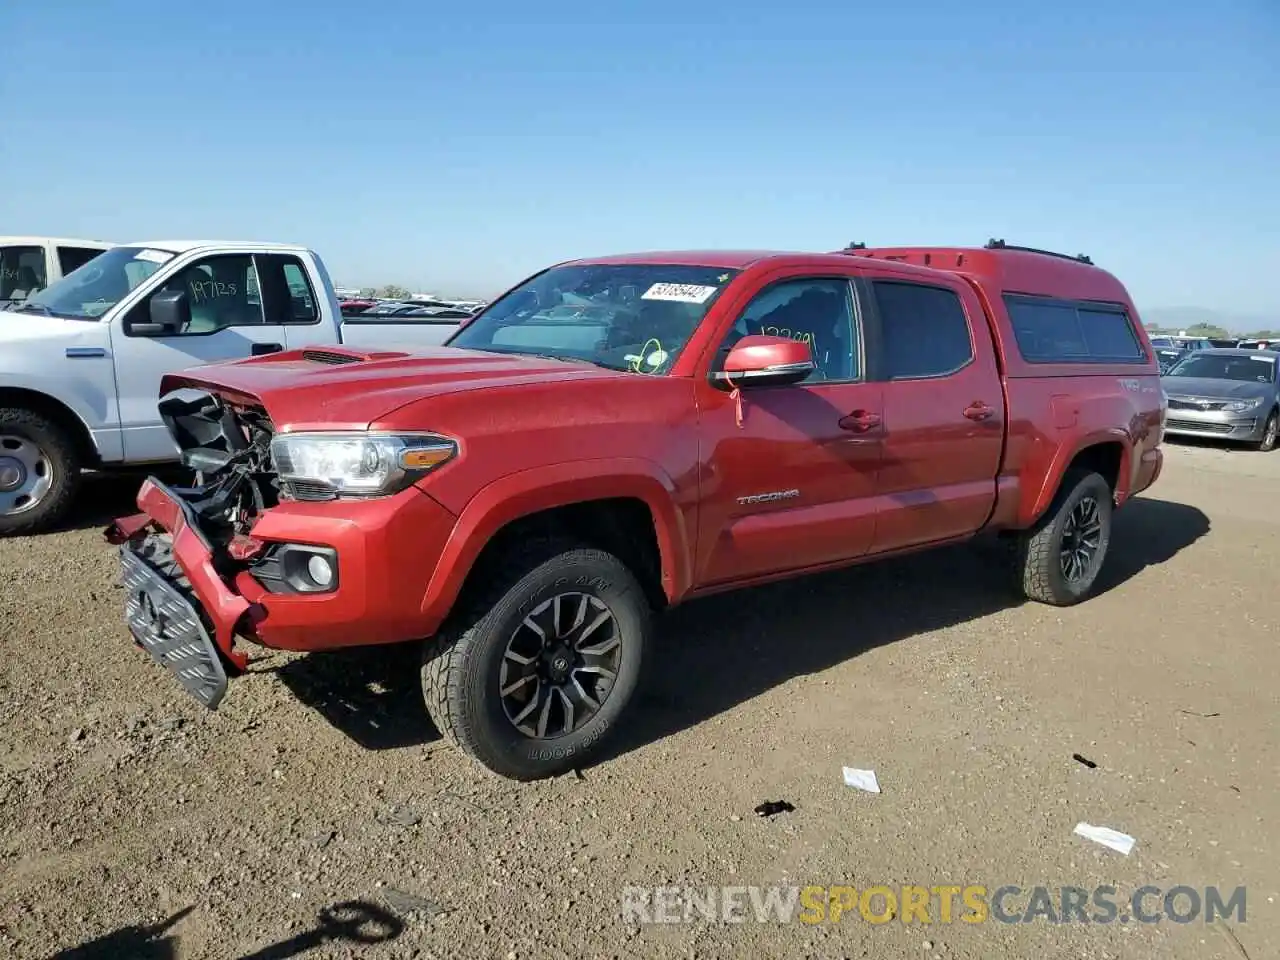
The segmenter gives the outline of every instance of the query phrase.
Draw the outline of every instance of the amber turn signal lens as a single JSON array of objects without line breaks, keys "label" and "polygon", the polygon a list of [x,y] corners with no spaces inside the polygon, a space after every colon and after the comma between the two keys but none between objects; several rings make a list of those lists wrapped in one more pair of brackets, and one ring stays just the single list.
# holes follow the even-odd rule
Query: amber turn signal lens
[{"label": "amber turn signal lens", "polygon": [[410,470],[420,470],[432,468],[450,459],[454,454],[454,448],[441,445],[425,448],[404,450],[400,455],[400,461],[403,468]]}]

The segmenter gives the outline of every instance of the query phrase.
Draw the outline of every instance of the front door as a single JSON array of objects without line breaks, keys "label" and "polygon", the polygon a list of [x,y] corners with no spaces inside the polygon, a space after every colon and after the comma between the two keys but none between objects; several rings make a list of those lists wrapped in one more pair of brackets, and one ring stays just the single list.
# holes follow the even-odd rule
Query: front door
[{"label": "front door", "polygon": [[961,281],[928,284],[881,276],[868,281],[879,322],[886,436],[878,486],[882,504],[873,545],[874,552],[889,551],[971,534],[984,525],[993,508],[1004,437],[1005,408],[993,344],[979,301]]},{"label": "front door", "polygon": [[118,324],[112,332],[125,460],[139,462],[176,459],[178,451],[158,415],[161,376],[206,363],[238,359],[282,349],[286,340],[284,324],[266,324],[253,254],[217,254],[197,261],[174,276],[129,311],[131,322],[147,322],[151,297],[160,290],[186,290],[191,302],[192,322],[178,335],[156,337],[133,335]]},{"label": "front door", "polygon": [[801,384],[742,389],[740,425],[737,400],[706,381],[697,385],[703,470],[696,578],[698,588],[861,557],[871,546],[875,521],[875,490],[881,450],[881,384],[865,382],[861,329],[848,277],[789,277],[764,286],[747,304],[717,352],[712,369],[717,369],[734,341],[752,333],[797,338],[809,343],[819,369]]}]

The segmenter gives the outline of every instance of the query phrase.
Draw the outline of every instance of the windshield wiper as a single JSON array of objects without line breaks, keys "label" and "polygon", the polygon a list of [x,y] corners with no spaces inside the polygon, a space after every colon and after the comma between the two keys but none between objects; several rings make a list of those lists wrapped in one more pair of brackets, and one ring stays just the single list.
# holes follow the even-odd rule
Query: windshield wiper
[{"label": "windshield wiper", "polygon": [[31,310],[38,310],[47,316],[53,316],[53,312],[46,306],[28,301],[27,300],[15,307],[7,308],[12,312],[25,312]]}]

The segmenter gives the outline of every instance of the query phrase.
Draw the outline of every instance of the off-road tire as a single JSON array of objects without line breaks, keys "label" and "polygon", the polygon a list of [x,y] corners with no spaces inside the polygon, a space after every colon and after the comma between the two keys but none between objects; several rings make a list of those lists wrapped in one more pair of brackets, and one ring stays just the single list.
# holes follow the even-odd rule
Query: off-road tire
[{"label": "off-road tire", "polygon": [[[1027,598],[1055,606],[1069,606],[1080,602],[1088,597],[1105,562],[1111,536],[1113,503],[1113,492],[1103,476],[1091,471],[1073,470],[1068,472],[1050,508],[1038,522],[1019,539],[1017,557],[1017,570],[1022,591]],[[1097,502],[1101,530],[1098,548],[1089,572],[1081,578],[1071,581],[1064,573],[1061,554],[1064,530],[1075,507],[1090,496]]]},{"label": "off-road tire", "polygon": [[0,537],[32,534],[45,532],[60,523],[70,511],[81,485],[81,457],[74,440],[63,427],[41,414],[23,407],[0,407],[0,436],[7,434],[17,435],[38,446],[50,462],[54,476],[52,486],[36,506],[8,516],[0,515]]},{"label": "off-road tire", "polygon": [[[640,584],[628,568],[614,555],[561,538],[540,538],[523,543],[500,562],[496,570],[484,572],[483,587],[474,591],[434,638],[424,643],[421,678],[427,712],[441,734],[489,771],[503,777],[525,781],[555,776],[586,765],[616,728],[641,676],[651,624],[651,609]],[[499,692],[499,669],[511,636],[530,609],[566,590],[590,595],[605,603],[613,616],[621,643],[621,658],[615,683],[595,715],[568,735],[540,740],[517,730],[505,712]]]},{"label": "off-road tire", "polygon": [[1258,442],[1256,448],[1259,452],[1271,452],[1276,448],[1278,439],[1278,427],[1280,427],[1280,411],[1273,409],[1267,419],[1263,437]]}]

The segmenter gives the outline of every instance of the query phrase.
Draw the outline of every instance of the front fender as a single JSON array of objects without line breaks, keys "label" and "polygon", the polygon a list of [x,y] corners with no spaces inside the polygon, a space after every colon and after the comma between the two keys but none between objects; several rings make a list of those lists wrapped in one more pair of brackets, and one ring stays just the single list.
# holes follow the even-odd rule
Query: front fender
[{"label": "front fender", "polygon": [[[57,372],[48,369],[38,372],[15,370],[11,367],[0,369],[0,397],[7,389],[36,394],[61,406],[82,424],[103,462],[122,459],[122,447],[115,419],[117,409],[114,388],[114,375],[109,355],[65,361]],[[88,376],[78,375],[71,363],[84,364],[86,368],[98,364],[107,364],[105,375]]]},{"label": "front fender", "polygon": [[662,587],[669,600],[674,600],[689,590],[692,565],[691,525],[679,503],[675,484],[656,463],[642,458],[607,458],[544,466],[510,474],[483,487],[464,507],[441,556],[423,602],[422,613],[434,631],[451,608],[484,546],[508,523],[539,511],[599,499],[634,497],[646,503],[652,515],[660,554]]}]

